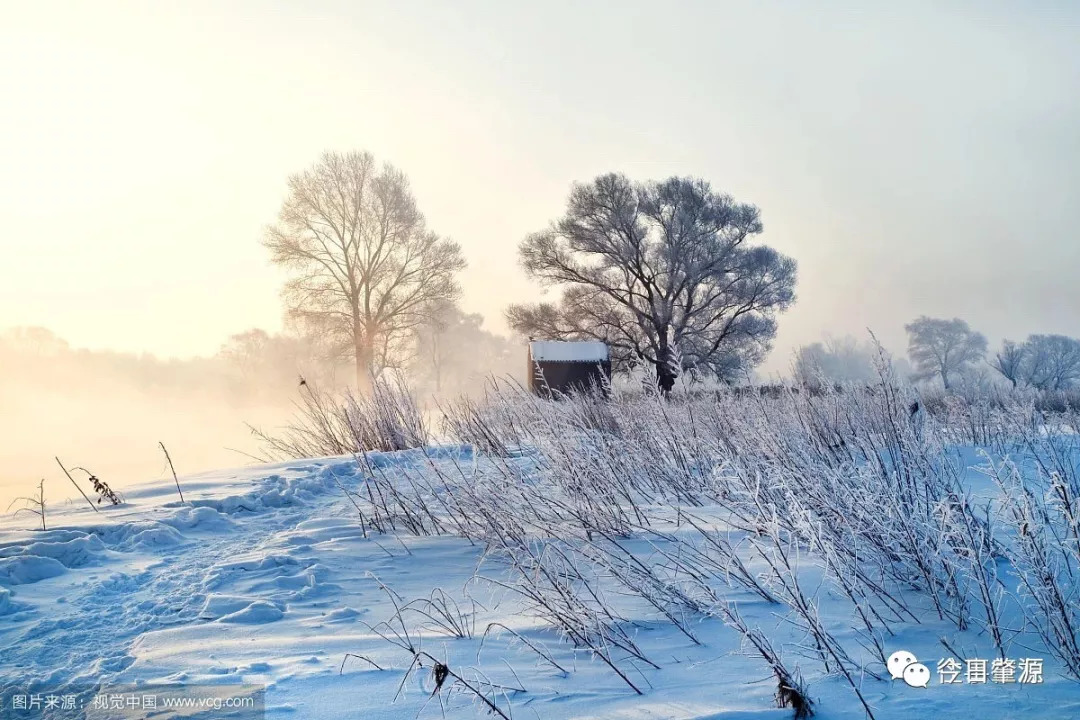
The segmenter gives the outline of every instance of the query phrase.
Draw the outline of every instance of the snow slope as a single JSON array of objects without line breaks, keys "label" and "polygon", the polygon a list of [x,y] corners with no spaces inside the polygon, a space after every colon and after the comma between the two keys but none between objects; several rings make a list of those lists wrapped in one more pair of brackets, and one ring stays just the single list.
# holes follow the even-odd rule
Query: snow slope
[{"label": "snow slope", "polygon": [[[470,609],[477,630],[474,637],[461,639],[426,631],[423,648],[456,668],[475,668],[504,690],[516,719],[659,718],[683,720],[765,720],[792,716],[773,705],[774,684],[760,660],[741,652],[739,636],[717,620],[702,621],[696,628],[700,646],[648,613],[632,608],[635,639],[660,668],[639,667],[633,679],[646,690],[639,697],[599,662],[559,638],[535,618],[523,615],[517,599],[474,576],[503,577],[506,571],[479,546],[455,537],[366,536],[343,489],[359,489],[365,478],[352,458],[323,458],[191,476],[181,480],[188,503],[179,504],[171,483],[158,482],[128,491],[125,505],[97,512],[73,503],[51,513],[48,532],[30,531],[29,515],[0,521],[0,717],[34,717],[9,709],[13,694],[79,692],[105,684],[265,684],[268,718],[357,718],[383,720],[428,717],[484,717],[484,709],[461,693],[433,695],[429,671],[417,672],[401,683],[410,658],[377,637],[370,628],[393,612],[381,582],[406,599],[427,597],[438,587]],[[898,681],[865,679],[864,691],[882,718],[1041,718],[1080,717],[1080,686],[1056,675],[1048,657],[1045,684],[909,687]],[[477,459],[467,447],[370,455],[370,462],[388,472],[423,472],[428,463],[452,463],[466,471]],[[808,676],[820,718],[862,718],[863,712],[839,677]],[[937,638],[948,630],[930,621],[889,642],[914,653],[930,668],[943,653]],[[789,643],[801,640],[762,600],[732,590],[741,612]],[[974,635],[958,639],[966,651],[992,658],[986,639]],[[849,617],[825,604],[822,617],[841,637]],[[511,628],[547,654],[562,670],[544,661],[504,628]],[[482,641],[483,629],[501,623]]]}]

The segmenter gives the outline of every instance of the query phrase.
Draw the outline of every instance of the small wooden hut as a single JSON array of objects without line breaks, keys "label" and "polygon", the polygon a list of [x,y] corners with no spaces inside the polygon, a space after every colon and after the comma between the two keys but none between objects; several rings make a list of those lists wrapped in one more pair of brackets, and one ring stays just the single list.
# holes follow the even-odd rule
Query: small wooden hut
[{"label": "small wooden hut", "polygon": [[604,388],[611,375],[610,351],[607,344],[599,341],[541,341],[531,340],[528,347],[528,368],[529,388],[534,393],[549,396],[575,391],[579,392],[597,388]]}]

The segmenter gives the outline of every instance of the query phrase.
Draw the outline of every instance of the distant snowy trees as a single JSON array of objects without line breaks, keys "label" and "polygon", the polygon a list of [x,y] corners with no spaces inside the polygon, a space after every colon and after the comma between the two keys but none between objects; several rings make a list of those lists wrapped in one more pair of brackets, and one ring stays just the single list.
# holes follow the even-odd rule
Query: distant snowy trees
[{"label": "distant snowy trees", "polygon": [[257,327],[230,336],[216,355],[225,363],[229,375],[236,387],[254,395],[266,398],[281,398],[287,391],[296,388],[301,378],[323,389],[344,388],[352,376],[351,358],[343,355],[332,339],[316,334],[301,334],[295,327],[289,332],[271,334]]},{"label": "distant snowy trees", "polygon": [[869,382],[875,379],[877,375],[874,364],[874,349],[869,344],[861,345],[854,337],[846,336],[841,338],[827,337],[824,341],[802,346],[795,352],[794,373],[797,380],[806,385],[817,386],[824,380],[832,383]]},{"label": "distant snowy trees", "polygon": [[1020,344],[1007,340],[1003,344],[1002,348],[990,361],[991,366],[1015,387],[1022,385],[1029,385],[1038,389],[1054,391],[1070,389],[1080,384],[1080,340],[1061,335],[1047,334],[1030,335],[1025,342]]},{"label": "distant snowy trees", "polygon": [[483,328],[484,318],[480,314],[466,313],[454,303],[447,302],[436,308],[431,317],[414,330],[415,339],[414,350],[405,368],[412,388],[425,394],[432,393],[440,397],[450,394],[482,392],[489,377],[502,378],[506,376],[519,377],[525,374],[526,365],[521,345]]},{"label": "distant snowy trees", "polygon": [[950,319],[940,319],[921,316],[905,326],[908,336],[908,353],[915,369],[914,378],[926,380],[939,377],[947,390],[951,385],[951,380],[974,366],[986,354],[987,342],[985,336],[971,329],[966,322],[958,318]]},{"label": "distant snowy trees", "polygon": [[[1025,386],[1046,391],[1059,391],[1080,387],[1080,340],[1057,334],[1032,334],[1022,343],[1005,340],[997,351],[985,363],[1015,388]],[[930,318],[923,316],[905,326],[909,337],[909,355],[915,367],[914,380],[940,378],[947,390],[960,377],[972,378],[976,375],[977,363],[985,357],[987,342],[982,334],[974,331],[961,319],[946,320]]]},{"label": "distant snowy trees", "polygon": [[528,236],[520,245],[520,259],[527,273],[544,284],[563,288],[559,302],[511,306],[506,313],[511,326],[524,335],[553,339],[598,339],[610,344],[616,364],[647,364],[655,369],[660,387],[667,392],[684,370],[731,379],[761,362],[776,333],[776,315],[790,306],[795,298],[796,262],[766,246],[751,244],[751,239],[763,231],[758,209],[715,191],[702,179],[673,177],[662,181],[635,183],[622,174],[607,174],[573,187],[565,214],[546,230]]},{"label": "distant snowy trees", "polygon": [[356,382],[362,393],[370,389],[372,379],[390,363],[439,302],[456,299],[459,291],[455,276],[466,265],[458,245],[429,231],[403,173],[389,165],[378,165],[368,152],[327,153],[312,168],[289,178],[289,193],[279,213],[278,222],[268,228],[264,240],[273,262],[292,272],[283,293],[290,315],[299,322],[337,340],[355,361]]}]

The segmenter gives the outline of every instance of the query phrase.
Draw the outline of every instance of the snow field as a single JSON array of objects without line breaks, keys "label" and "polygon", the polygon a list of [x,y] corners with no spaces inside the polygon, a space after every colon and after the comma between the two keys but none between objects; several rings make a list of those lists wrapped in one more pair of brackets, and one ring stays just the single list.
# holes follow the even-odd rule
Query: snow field
[{"label": "snow field", "polygon": [[[800,682],[820,718],[929,717],[1052,718],[1080,715],[1080,687],[1037,630],[1041,606],[1023,592],[1024,573],[1009,525],[995,524],[992,564],[954,535],[986,500],[1004,520],[1012,481],[1053,491],[1037,462],[1058,462],[1056,477],[1070,478],[1073,446],[1016,445],[1017,478],[1002,461],[1006,447],[988,447],[991,457],[940,442],[946,428],[908,422],[905,403],[786,400],[777,408],[755,411],[756,403],[707,403],[680,408],[644,400],[610,407],[586,402],[546,403],[519,398],[489,405],[450,432],[470,445],[298,461],[184,478],[185,507],[160,483],[127,492],[128,504],[97,515],[75,504],[58,512],[48,532],[29,532],[5,518],[0,548],[0,694],[106,683],[265,683],[269,717],[340,718],[489,717],[487,701],[512,718],[791,718],[792,708],[775,708],[776,668],[752,643],[765,637],[780,668]],[[930,667],[947,655],[993,658],[997,652],[994,628],[1010,654],[1046,658],[1046,682],[1036,685],[939,685],[919,690],[889,679],[881,654],[904,648]],[[443,663],[456,675],[435,692],[434,662]],[[1068,542],[1050,548],[1065,563]],[[1046,443],[1062,436],[1032,432]]]}]

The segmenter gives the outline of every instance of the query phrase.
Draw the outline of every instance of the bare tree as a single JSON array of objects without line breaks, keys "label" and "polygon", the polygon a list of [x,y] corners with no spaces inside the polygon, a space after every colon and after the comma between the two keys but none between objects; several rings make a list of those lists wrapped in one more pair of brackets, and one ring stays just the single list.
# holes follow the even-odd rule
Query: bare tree
[{"label": "bare tree", "polygon": [[458,245],[429,231],[412,195],[406,175],[389,165],[378,167],[372,155],[365,152],[326,153],[314,167],[289,178],[289,194],[282,207],[277,224],[268,228],[264,241],[274,262],[293,272],[283,292],[290,313],[350,344],[355,363],[357,385],[363,393],[370,390],[372,378],[390,361],[436,302],[457,297],[459,290],[454,275],[466,266]]},{"label": "bare tree", "polygon": [[1026,352],[1028,356],[1026,378],[1031,385],[1042,390],[1065,390],[1080,382],[1080,341],[1063,335],[1030,335],[1025,344]]},{"label": "bare tree", "polygon": [[941,378],[946,389],[950,388],[950,376],[960,373],[971,366],[985,355],[987,344],[986,338],[980,333],[971,330],[966,322],[958,318],[947,320],[923,316],[904,326],[909,338],[908,353],[916,370],[915,379]]},{"label": "bare tree", "polygon": [[607,174],[572,189],[566,214],[547,230],[528,236],[520,246],[520,257],[527,274],[545,284],[563,287],[561,302],[511,306],[506,313],[511,326],[523,334],[558,339],[598,339],[609,343],[616,364],[645,362],[656,368],[659,387],[668,392],[682,370],[711,373],[727,380],[762,361],[776,332],[775,315],[793,303],[797,264],[769,247],[748,245],[751,237],[762,232],[758,209],[714,191],[705,180],[675,177],[659,182],[633,183],[622,174]]},{"label": "bare tree", "polygon": [[1026,344],[1019,344],[1009,340],[1005,340],[1000,351],[989,361],[990,366],[999,373],[1016,388],[1020,382],[1026,379],[1028,348]]}]

